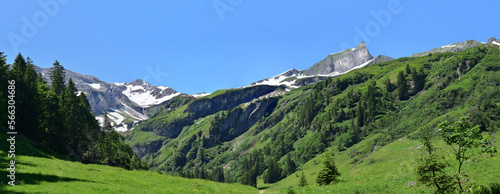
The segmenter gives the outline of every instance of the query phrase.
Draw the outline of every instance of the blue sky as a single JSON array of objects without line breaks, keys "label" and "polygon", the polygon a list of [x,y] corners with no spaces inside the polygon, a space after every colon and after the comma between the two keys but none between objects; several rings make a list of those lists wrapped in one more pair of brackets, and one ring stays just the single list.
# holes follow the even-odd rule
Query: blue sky
[{"label": "blue sky", "polygon": [[376,56],[381,54],[396,58],[407,56],[447,44],[473,39],[484,42],[493,35],[500,39],[499,11],[500,1],[432,1],[422,0],[336,1],[327,0],[309,1],[220,0],[186,1],[181,0],[159,1],[103,1],[89,0],[83,1],[69,0],[9,1],[3,0],[0,9],[1,25],[0,32],[0,50],[8,56],[8,62],[12,63],[18,52],[30,57],[36,65],[49,68],[56,59],[69,70],[98,77],[106,82],[130,82],[139,78],[156,85],[169,86],[178,91],[191,94],[202,92],[212,92],[218,89],[241,87],[258,80],[270,77],[292,68],[306,69],[330,54],[365,41],[372,55]]}]

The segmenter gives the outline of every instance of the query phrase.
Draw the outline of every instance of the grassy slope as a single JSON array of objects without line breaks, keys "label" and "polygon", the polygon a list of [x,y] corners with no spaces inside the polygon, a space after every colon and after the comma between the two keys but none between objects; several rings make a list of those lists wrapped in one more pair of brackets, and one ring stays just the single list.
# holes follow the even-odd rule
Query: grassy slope
[{"label": "grassy slope", "polygon": [[[318,186],[315,179],[322,166],[324,154],[320,155],[304,164],[298,171],[277,183],[271,185],[267,185],[259,181],[259,186],[265,188],[268,193],[288,192],[288,186],[294,186],[293,190],[298,193],[322,193],[331,192],[354,193],[358,192],[363,193],[383,192],[398,193],[415,193],[430,192],[433,190],[418,183],[415,187],[406,188],[409,181],[416,182],[416,176],[414,168],[416,164],[416,159],[421,157],[424,153],[416,147],[423,145],[418,141],[403,138],[387,145],[379,148],[369,156],[373,147],[373,141],[375,137],[371,136],[346,151],[341,152],[333,151],[336,164],[340,171],[342,180],[339,184],[328,186]],[[462,169],[465,174],[469,175],[470,183],[479,183],[485,185],[500,180],[500,157],[498,154],[493,157],[487,154],[479,154],[478,149],[474,149],[471,153],[475,153],[473,157],[475,161],[466,161]],[[453,165],[447,169],[447,172],[451,174],[455,172],[458,165],[451,154],[451,148],[445,144],[442,140],[434,140],[435,145],[442,148],[437,152],[441,155],[446,156],[447,161]],[[309,186],[303,188],[297,187],[299,183],[299,176],[304,171]],[[354,149],[362,153],[352,158],[349,156],[349,152]],[[495,134],[496,139],[500,139],[500,133]],[[496,148],[500,146],[500,141],[495,143]]]},{"label": "grassy slope", "polygon": [[[0,160],[2,179],[0,187],[1,191],[11,193],[20,192],[65,193],[175,193],[258,193],[258,190],[252,187],[235,184],[226,184],[213,182],[204,180],[179,178],[167,175],[163,175],[152,171],[130,171],[120,168],[91,164],[85,164],[58,159],[65,157],[45,151],[41,151],[28,143],[19,139],[16,142],[16,153],[22,153],[16,157],[16,179],[21,182],[15,187],[7,186],[6,169],[9,163],[5,149],[8,148],[7,141],[0,141],[1,151],[1,156]],[[7,139],[5,133],[0,133],[0,139]]]},{"label": "grassy slope", "polygon": [[[434,126],[445,119],[454,119],[467,114],[471,109],[470,105],[474,99],[456,99],[465,101],[454,105],[448,109],[435,110],[435,107],[441,107],[432,99],[438,94],[445,94],[457,89],[465,91],[478,91],[471,82],[482,76],[496,76],[499,71],[485,71],[478,67],[471,69],[467,74],[463,74],[461,80],[454,79],[452,83],[443,89],[438,89],[441,73],[445,72],[443,69],[450,59],[454,61],[455,57],[447,58],[434,62],[429,62],[432,57],[422,57],[420,58],[402,58],[390,62],[369,66],[362,69],[355,70],[336,79],[352,76],[355,72],[364,73],[371,73],[374,77],[370,80],[375,82],[378,88],[384,88],[383,84],[387,77],[395,84],[398,71],[404,71],[407,64],[418,69],[428,62],[433,66],[429,73],[427,83],[428,87],[407,101],[398,101],[393,105],[401,107],[397,112],[387,112],[385,120],[391,120],[391,125],[380,125],[378,131],[344,152],[336,153],[336,159],[343,176],[344,182],[336,186],[312,188],[311,193],[315,188],[319,191],[333,189],[338,191],[353,192],[357,190],[367,192],[386,191],[403,191],[409,180],[415,181],[415,176],[413,170],[414,160],[421,152],[407,152],[409,147],[416,147],[419,142],[406,139],[397,140],[401,137],[427,124]],[[217,166],[222,164],[239,165],[235,161],[238,154],[251,148],[250,153],[254,150],[263,148],[271,142],[269,136],[280,131],[280,128],[294,127],[288,124],[297,118],[297,113],[294,111],[286,113],[284,118],[272,127],[268,127],[255,135],[255,125],[246,133],[232,141],[226,142],[221,146],[206,150],[207,154],[215,158],[203,166]],[[190,137],[198,131],[207,129],[212,118],[211,116],[198,120],[194,123],[202,122],[185,128],[181,135],[168,146],[163,148],[161,157],[157,157],[154,161],[163,162],[173,150],[182,140]],[[295,103],[292,107],[299,106],[311,92],[315,85],[313,84],[287,93],[280,100],[277,107],[271,116],[276,114],[288,106]],[[298,185],[298,177],[296,173],[273,185],[264,184],[260,178],[258,184],[258,188],[266,188],[270,191],[282,190],[286,187]],[[323,155],[319,155],[311,160],[301,167],[305,172],[310,184],[314,183],[315,175],[321,167]],[[393,143],[378,148],[374,154],[365,160],[376,144],[377,139],[397,139]],[[304,142],[310,142],[312,135],[309,133],[293,144],[295,149]],[[366,90],[367,83],[350,86],[344,91]],[[232,151],[221,153],[217,151],[224,147],[233,147]],[[348,92],[343,92],[333,97],[337,99],[345,97]],[[488,165],[492,161],[498,161],[498,157],[486,160]],[[400,134],[388,133],[389,130],[398,131]],[[343,124],[348,125],[351,120],[346,120]],[[361,153],[351,158],[352,153]],[[387,167],[393,171],[386,172]],[[481,172],[475,170],[471,173]],[[217,96],[216,92],[211,96]],[[499,168],[495,165],[494,170]],[[176,114],[165,114],[171,116]]]}]

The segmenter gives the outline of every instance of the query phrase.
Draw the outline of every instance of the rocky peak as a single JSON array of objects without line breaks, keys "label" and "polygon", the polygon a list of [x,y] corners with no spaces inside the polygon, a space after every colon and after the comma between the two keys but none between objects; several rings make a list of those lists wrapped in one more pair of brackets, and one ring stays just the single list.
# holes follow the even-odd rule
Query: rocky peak
[{"label": "rocky peak", "polygon": [[301,72],[301,71],[294,68],[292,69],[291,69],[277,76],[287,76],[287,77],[300,74]]},{"label": "rocky peak", "polygon": [[492,37],[488,39],[487,44],[492,44],[492,43],[497,41],[498,40],[494,37]]},{"label": "rocky peak", "polygon": [[360,44],[355,47],[355,50],[360,49],[366,49],[367,51],[367,47],[364,41],[363,40]]},{"label": "rocky peak", "polygon": [[334,73],[341,74],[374,58],[369,52],[364,42],[362,42],[354,48],[345,50],[337,53],[331,54],[321,61],[315,64],[310,68],[304,71],[304,74],[309,76],[316,75],[328,75]]},{"label": "rocky peak", "polygon": [[150,84],[145,81],[141,79],[138,79],[134,80],[135,81],[129,83],[130,85],[137,86],[150,86]]}]

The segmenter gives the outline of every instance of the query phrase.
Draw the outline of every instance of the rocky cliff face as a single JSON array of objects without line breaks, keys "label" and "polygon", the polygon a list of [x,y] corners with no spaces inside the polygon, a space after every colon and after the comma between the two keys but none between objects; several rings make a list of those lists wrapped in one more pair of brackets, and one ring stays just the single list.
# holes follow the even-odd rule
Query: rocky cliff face
[{"label": "rocky cliff face", "polygon": [[259,86],[229,90],[222,94],[210,98],[210,97],[198,99],[189,103],[185,111],[183,111],[189,115],[182,117],[180,117],[167,121],[161,116],[158,116],[147,121],[141,124],[140,130],[154,132],[156,135],[169,138],[176,138],[182,131],[184,127],[192,125],[196,119],[210,115],[222,110],[228,110],[236,107],[243,103],[247,103],[260,97],[283,88],[276,86],[272,86],[262,85],[264,86]]},{"label": "rocky cliff face", "polygon": [[248,102],[254,99],[259,97],[270,93],[284,87],[264,85],[260,85],[256,86],[238,89],[228,91],[223,94],[210,98],[205,98],[199,99],[191,103],[187,108],[185,112],[191,113],[195,114],[198,118],[215,113],[221,110],[227,110],[235,107],[243,103]]},{"label": "rocky cliff face", "polygon": [[370,60],[374,58],[369,52],[364,42],[362,42],[353,49],[348,49],[338,53],[331,54],[321,61],[315,64],[310,68],[304,71],[303,74],[307,76],[316,75],[327,75],[336,72],[340,74],[345,72]]},{"label": "rocky cliff face", "polygon": [[137,155],[139,158],[143,158],[144,157],[148,154],[157,152],[163,145],[164,140],[155,140],[157,141],[153,141],[146,145],[142,146],[139,145],[133,146],[133,150]]},{"label": "rocky cliff face", "polygon": [[222,141],[229,141],[235,138],[244,133],[260,119],[267,114],[271,114],[276,106],[279,99],[277,98],[270,98],[264,100],[253,103],[244,108],[237,108],[229,112],[227,116],[223,121],[221,127],[213,131],[212,134]]}]

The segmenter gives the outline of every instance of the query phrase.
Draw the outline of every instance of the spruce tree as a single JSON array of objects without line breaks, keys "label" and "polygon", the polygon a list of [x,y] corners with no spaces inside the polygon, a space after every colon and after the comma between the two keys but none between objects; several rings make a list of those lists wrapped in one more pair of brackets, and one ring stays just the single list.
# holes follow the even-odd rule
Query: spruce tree
[{"label": "spruce tree", "polygon": [[286,176],[288,176],[294,172],[296,167],[295,164],[291,158],[290,152],[288,152],[286,156],[285,162],[286,168]]},{"label": "spruce tree", "polygon": [[47,146],[51,147],[60,153],[64,153],[64,149],[67,144],[67,138],[65,138],[66,129],[64,128],[65,122],[65,118],[61,108],[60,98],[57,96],[53,90],[49,90],[45,93],[45,97],[42,104],[43,112],[42,122],[41,124],[43,131],[43,139],[42,143]]},{"label": "spruce tree", "polygon": [[264,183],[274,183],[278,181],[281,177],[280,176],[281,174],[280,169],[277,163],[277,161],[275,157],[274,156],[271,160],[271,162],[268,167],[266,175],[264,177]]},{"label": "spruce tree", "polygon": [[6,56],[2,54],[4,53],[0,51],[0,99],[0,122],[1,122],[0,126],[2,126],[6,127],[7,121],[7,104],[6,100],[8,95],[8,78],[9,80],[8,74],[8,70],[9,66],[6,63]]},{"label": "spruce tree", "polygon": [[[3,52],[0,52],[0,91],[1,92],[4,94],[4,99],[6,95],[7,96],[8,84],[9,74],[8,76],[9,70],[9,65],[6,64],[6,57]],[[4,103],[0,106],[2,106],[6,107],[6,104]]]},{"label": "spruce tree", "polygon": [[40,107],[38,92],[37,87],[38,85],[37,80],[38,80],[36,72],[33,68],[31,60],[26,61],[23,56],[19,53],[15,60],[10,73],[10,79],[15,80],[15,92],[16,110],[15,114],[16,118],[16,127],[20,132],[24,133],[28,137],[37,140],[40,136],[40,127],[39,123],[40,111],[39,113]]},{"label": "spruce tree", "polygon": [[337,183],[339,181],[338,176],[339,178],[340,174],[334,162],[331,158],[329,154],[330,153],[326,153],[326,156],[323,162],[324,165],[322,169],[318,174],[316,181],[319,185],[328,185],[333,183]]},{"label": "spruce tree", "polygon": [[299,182],[299,187],[303,187],[307,186],[308,183],[307,182],[304,172],[302,171]]},{"label": "spruce tree", "polygon": [[85,121],[84,116],[81,111],[80,98],[76,94],[77,90],[71,77],[68,82],[68,86],[65,90],[64,95],[64,101],[63,105],[66,116],[66,127],[68,131],[67,136],[69,143],[69,148],[68,150],[71,155],[76,158],[80,156],[83,152],[84,147],[78,147],[86,140],[85,133],[84,123]]},{"label": "spruce tree", "polygon": [[50,71],[50,73],[51,85],[56,94],[59,95],[64,91],[65,87],[65,70],[63,66],[59,64],[60,63],[56,60],[53,64],[53,66]]},{"label": "spruce tree", "polygon": [[386,91],[390,93],[394,91],[394,86],[389,79],[388,77],[385,82],[385,85]]},{"label": "spruce tree", "polygon": [[27,56],[26,63],[26,67],[25,72],[23,77],[25,86],[26,87],[25,96],[26,99],[25,104],[26,111],[25,116],[28,118],[25,120],[30,122],[26,124],[28,135],[34,140],[39,141],[42,134],[40,126],[40,118],[42,117],[41,110],[41,96],[39,93],[38,88],[39,84],[43,84],[38,82],[39,80],[38,75],[35,71],[33,61]]},{"label": "spruce tree", "polygon": [[397,86],[398,96],[400,100],[404,100],[407,99],[408,91],[408,84],[403,71],[400,71],[398,75]]}]

